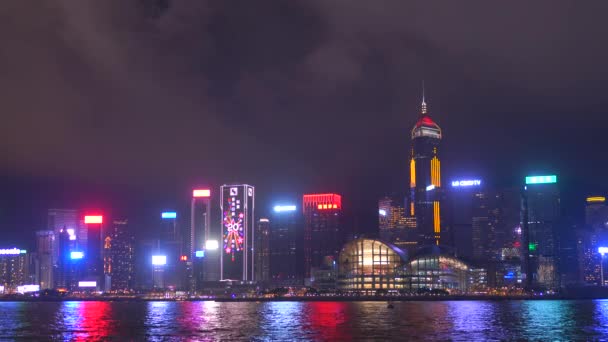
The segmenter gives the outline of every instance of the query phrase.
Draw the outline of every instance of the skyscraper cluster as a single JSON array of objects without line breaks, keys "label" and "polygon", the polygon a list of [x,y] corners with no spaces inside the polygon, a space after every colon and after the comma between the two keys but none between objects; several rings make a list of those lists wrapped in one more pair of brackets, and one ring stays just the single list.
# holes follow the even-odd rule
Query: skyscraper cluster
[{"label": "skyscraper cluster", "polygon": [[30,252],[10,246],[0,249],[0,291],[13,292],[25,285],[48,289],[85,292],[101,291],[118,293],[142,290],[163,292],[168,290],[191,294],[200,294],[211,288],[230,286],[252,286],[266,288],[310,286],[321,289],[341,288],[364,291],[382,290],[421,291],[436,289],[460,291],[486,291],[490,289],[527,288],[555,289],[575,285],[607,285],[604,276],[604,254],[608,253],[608,207],[604,196],[591,196],[586,199],[585,223],[563,216],[558,177],[550,172],[521,177],[510,186],[495,186],[490,180],[477,177],[446,179],[441,162],[442,130],[429,114],[426,102],[423,97],[420,113],[409,135],[411,144],[408,155],[409,177],[404,177],[404,186],[379,199],[377,233],[359,237],[345,222],[342,195],[335,193],[302,194],[301,200],[277,203],[268,211],[256,209],[256,188],[247,184],[226,184],[217,189],[198,188],[191,191],[189,214],[174,210],[159,212],[157,228],[147,230],[147,235],[136,240],[130,219],[71,209],[49,209],[47,229],[35,232],[35,250]]}]

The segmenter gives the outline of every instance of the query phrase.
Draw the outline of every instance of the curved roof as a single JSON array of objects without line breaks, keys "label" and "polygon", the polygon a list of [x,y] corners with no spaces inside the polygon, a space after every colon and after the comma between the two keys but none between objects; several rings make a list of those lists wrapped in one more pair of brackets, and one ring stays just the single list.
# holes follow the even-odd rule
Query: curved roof
[{"label": "curved roof", "polygon": [[359,244],[362,242],[368,242],[382,245],[390,249],[394,252],[401,258],[404,263],[408,260],[408,256],[406,252],[402,250],[398,247],[394,245],[377,239],[363,238],[359,238],[345,243],[342,249],[343,250],[347,248],[351,245],[354,245]]}]

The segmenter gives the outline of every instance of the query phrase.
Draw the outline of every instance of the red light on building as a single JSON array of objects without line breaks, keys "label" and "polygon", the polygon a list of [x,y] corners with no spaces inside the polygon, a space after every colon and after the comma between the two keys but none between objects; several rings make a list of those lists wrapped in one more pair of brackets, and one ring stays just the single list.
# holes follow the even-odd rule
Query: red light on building
[{"label": "red light on building", "polygon": [[210,189],[196,189],[194,190],[193,191],[193,197],[210,197]]},{"label": "red light on building", "polygon": [[103,216],[101,215],[86,215],[84,218],[84,223],[87,224],[102,224],[103,222]]},{"label": "red light on building", "polygon": [[189,258],[185,255],[181,255],[183,256],[180,256],[180,261],[187,261],[188,259]]},{"label": "red light on building", "polygon": [[308,194],[303,196],[303,207],[302,205],[304,211],[316,208],[316,209],[320,210],[337,209],[341,209],[341,196],[337,194],[328,193],[326,194]]}]

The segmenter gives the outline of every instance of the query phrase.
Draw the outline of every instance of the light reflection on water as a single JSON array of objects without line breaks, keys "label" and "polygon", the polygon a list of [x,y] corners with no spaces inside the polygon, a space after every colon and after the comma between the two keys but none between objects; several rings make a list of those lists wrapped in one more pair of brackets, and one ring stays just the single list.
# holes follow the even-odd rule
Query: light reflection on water
[{"label": "light reflection on water", "polygon": [[388,309],[385,302],[264,302],[260,303],[208,302],[0,302],[0,340],[13,339],[94,341],[99,340],[149,340],[153,341],[182,340],[214,341],[219,340],[253,340],[266,341],[375,339],[380,340],[456,340],[468,341],[489,340],[598,340],[608,337],[608,300],[591,301],[476,301],[396,302],[394,309]]}]

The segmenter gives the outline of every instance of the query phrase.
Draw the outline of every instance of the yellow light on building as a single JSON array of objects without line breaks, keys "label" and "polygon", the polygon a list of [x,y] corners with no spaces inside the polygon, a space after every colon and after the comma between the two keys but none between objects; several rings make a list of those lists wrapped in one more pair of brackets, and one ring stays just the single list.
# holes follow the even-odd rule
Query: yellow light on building
[{"label": "yellow light on building", "polygon": [[588,202],[586,203],[603,203],[606,201],[606,197],[602,196],[594,196],[592,197],[587,197],[586,201]]},{"label": "yellow light on building", "polygon": [[435,186],[436,187],[440,187],[441,185],[440,172],[440,162],[439,160],[436,156],[431,159],[431,184]]},{"label": "yellow light on building", "polygon": [[416,186],[416,178],[415,163],[415,159],[412,158],[410,164],[410,187],[413,188]]}]

